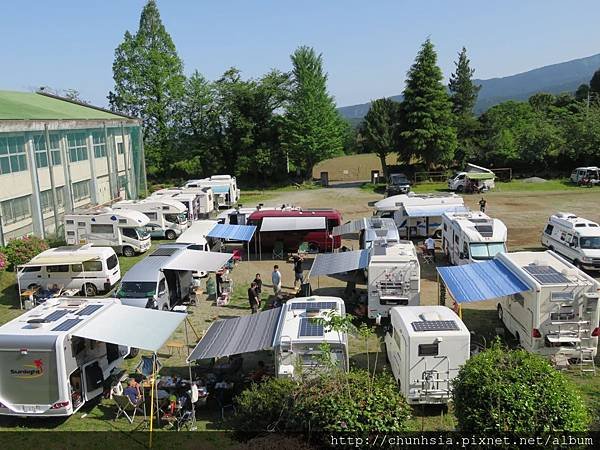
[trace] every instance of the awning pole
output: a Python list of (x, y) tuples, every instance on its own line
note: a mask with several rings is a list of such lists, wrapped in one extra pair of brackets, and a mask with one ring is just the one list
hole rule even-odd
[[(188, 327), (187, 325), (189, 320), (186, 316), (186, 320), (184, 322), (185, 328), (185, 338), (187, 350), (188, 369), (189, 373), (190, 385), (190, 398), (191, 396), (191, 384), (193, 384), (193, 378), (192, 374), (191, 361), (189, 361), (190, 353), (190, 349), (188, 335)], [(196, 430), (195, 406), (195, 404), (193, 401), (191, 405), (192, 407), (192, 423), (193, 423), (191, 432)], [(186, 314), (187, 316), (187, 311)]]
[(153, 430), (154, 408), (154, 388), (155, 384), (156, 364), (156, 353), (154, 353), (153, 358), (153, 366), (151, 384), (151, 402), (150, 423), (149, 444), (149, 448), (152, 448), (152, 434)]
[(437, 283), (437, 289), (438, 305), (441, 305), (440, 287), (439, 273), (436, 269), (437, 277), (436, 275)]
[(262, 247), (261, 234), (259, 231), (259, 260), (263, 261), (262, 260)]

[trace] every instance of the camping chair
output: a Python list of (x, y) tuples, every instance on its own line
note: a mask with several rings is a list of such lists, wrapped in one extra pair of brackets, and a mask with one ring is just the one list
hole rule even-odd
[(116, 421), (121, 415), (124, 415), (130, 423), (133, 423), (135, 416), (138, 411), (142, 414), (145, 412), (141, 409), (142, 402), (144, 400), (140, 398), (137, 403), (133, 403), (129, 397), (125, 395), (113, 395), (113, 399), (118, 409), (117, 413), (114, 420)]
[[(154, 356), (142, 356), (140, 361), (136, 367), (135, 366), (135, 371), (142, 374), (146, 378), (151, 378), (153, 374), (153, 366)], [(158, 373), (162, 367), (162, 363), (156, 358), (156, 372)]]
[(423, 260), (424, 263), (427, 264), (434, 264), (434, 259), (432, 255), (430, 254), (425, 246), (422, 246), (421, 249)]
[(278, 259), (283, 260), (284, 258), (284, 246), (282, 241), (275, 241), (273, 250), (272, 255), (272, 259)]
[(224, 421), (225, 419), (225, 409), (231, 409), (235, 414), (236, 410), (233, 400), (234, 393), (233, 388), (234, 387), (228, 388), (218, 387), (220, 388), (215, 388), (216, 398), (220, 410), (221, 416), (221, 420)]

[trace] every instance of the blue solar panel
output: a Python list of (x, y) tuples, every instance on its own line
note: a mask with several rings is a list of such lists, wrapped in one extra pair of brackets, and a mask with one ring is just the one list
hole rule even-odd
[(535, 265), (530, 265), (522, 267), (527, 272), (542, 285), (553, 284), (559, 284), (568, 283), (569, 279), (552, 267), (548, 266), (540, 265)]
[(224, 239), (244, 241), (250, 241), (255, 233), (256, 226), (250, 225), (240, 225), (220, 224), (216, 224), (209, 232), (207, 235), (208, 237)]
[(90, 315), (92, 314), (99, 309), (104, 305), (88, 305), (78, 312), (75, 314), (81, 316)]
[(428, 321), (412, 322), (412, 326), (414, 331), (418, 332), (427, 331), (452, 331), (460, 329), (456, 322), (451, 320), (431, 320), (433, 321)]
[(57, 310), (53, 312), (43, 319), (44, 322), (52, 322), (57, 320), (61, 318), (70, 312), (71, 311), (67, 310), (61, 309), (63, 310)]
[(337, 309), (337, 303), (333, 302), (299, 302), (297, 303), (292, 303), (291, 308), (293, 310), (317, 309), (321, 310), (330, 309)]
[(299, 337), (312, 337), (323, 336), (324, 332), (323, 325), (319, 323), (314, 319), (306, 318), (300, 318), (300, 324)]
[(83, 321), (83, 319), (68, 319), (54, 328), (50, 331), (65, 331), (69, 330), (79, 323)]

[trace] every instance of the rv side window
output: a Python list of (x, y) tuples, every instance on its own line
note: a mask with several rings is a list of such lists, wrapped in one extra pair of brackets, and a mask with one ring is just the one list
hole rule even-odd
[(447, 231), (447, 224), (445, 223), (444, 222), (443, 227), (444, 231)]
[(116, 255), (112, 254), (107, 260), (107, 266), (108, 270), (111, 270), (116, 267), (118, 263), (118, 259)]
[(165, 279), (161, 279), (158, 286), (158, 293), (160, 294), (166, 291), (166, 283)]
[(132, 228), (123, 228), (122, 231), (123, 235), (126, 237), (134, 239), (138, 239), (138, 237), (135, 230)]
[(551, 235), (553, 231), (553, 225), (549, 224), (546, 227), (545, 232), (546, 234)]
[(562, 232), (561, 231), (560, 239), (561, 241), (565, 241), (566, 239), (566, 233)]
[(56, 265), (54, 266), (47, 266), (47, 272), (54, 273), (54, 272), (58, 272), (62, 273), (69, 272), (69, 265)]
[(85, 225), (85, 222), (78, 222), (78, 226), (81, 227), (85, 227), (86, 223)]
[(146, 212), (145, 215), (151, 220), (157, 220), (157, 213), (155, 212)]
[(113, 225), (109, 224), (91, 224), (90, 229), (92, 233), (105, 234), (113, 234)]
[(87, 261), (83, 263), (84, 270), (87, 272), (99, 272), (103, 270), (101, 261)]
[(579, 247), (579, 241), (577, 236), (574, 236), (572, 240), (572, 245), (575, 247)]
[(418, 349), (418, 356), (437, 356), (439, 351), (438, 348), (438, 343), (433, 343), (435, 344), (419, 344)]
[(455, 243), (457, 244), (459, 243), (459, 239), (458, 235), (455, 235), (454, 238)]
[(75, 232), (73, 231), (67, 231), (67, 236), (75, 236)]
[(38, 272), (42, 269), (41, 268), (40, 266), (29, 266), (31, 267), (26, 267), (21, 271), (25, 273), (32, 272)]
[(79, 273), (83, 272), (83, 268), (81, 264), (74, 264), (70, 266), (71, 268), (71, 272), (78, 273)]
[(74, 224), (74, 220), (72, 220), (68, 219), (67, 221), (66, 219), (66, 224), (68, 225), (72, 225)]

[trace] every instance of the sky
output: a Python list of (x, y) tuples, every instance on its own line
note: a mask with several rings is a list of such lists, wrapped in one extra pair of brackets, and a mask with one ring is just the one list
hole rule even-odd
[[(258, 77), (272, 69), (290, 70), (290, 54), (300, 45), (310, 45), (322, 54), (329, 78), (328, 88), (340, 107), (402, 93), (406, 73), (423, 41), (430, 37), (438, 52), (438, 62), (446, 78), (452, 72), (458, 51), (466, 45), (476, 78), (485, 79), (510, 75), (538, 67), (600, 53), (600, 28), (596, 25), (600, 12), (600, 2), (593, 0), (570, 2), (563, 0), (452, 0), (395, 0), (157, 0), (162, 20), (173, 39), (188, 74), (197, 69), (208, 79), (215, 79), (232, 66), (241, 70), (244, 77)], [(106, 96), (113, 86), (112, 67), (115, 49), (122, 40), (125, 31), (136, 32), (144, 0), (30, 0), (23, 2), (0, 0), (0, 90), (32, 91), (41, 86), (78, 90), (84, 99), (100, 106), (107, 106)]]

